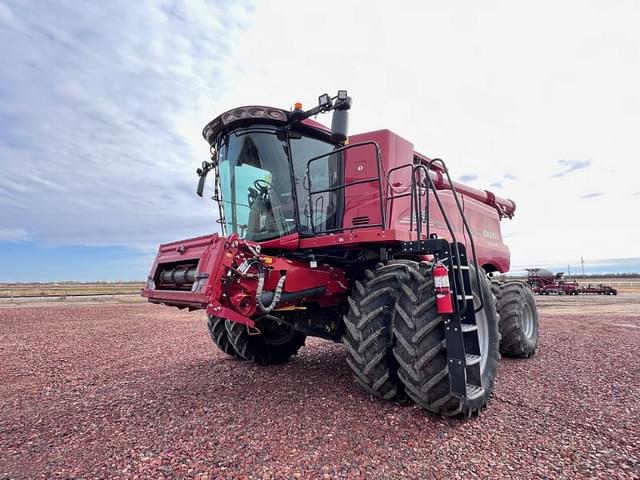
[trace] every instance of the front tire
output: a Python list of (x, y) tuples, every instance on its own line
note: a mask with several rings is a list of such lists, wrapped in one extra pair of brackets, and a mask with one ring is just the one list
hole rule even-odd
[(538, 315), (534, 297), (530, 289), (520, 281), (508, 281), (499, 284), (493, 283), (492, 288), (497, 299), (497, 307), (500, 318), (500, 332), (502, 336), (500, 351), (505, 357), (524, 358), (531, 357), (537, 349), (539, 333)]
[(395, 319), (393, 325), (395, 341), (393, 353), (399, 364), (398, 375), (405, 387), (407, 394), (420, 406), (433, 413), (448, 416), (459, 415), (468, 416), (484, 407), (490, 397), (496, 376), (500, 339), (494, 298), (484, 273), (480, 277), (481, 283), (478, 287), (473, 267), (469, 267), (475, 306), (479, 306), (479, 289), (483, 289), (484, 309), (476, 314), (476, 319), (481, 355), (481, 389), (477, 389), (463, 401), (451, 393), (445, 336), (444, 317), (437, 312), (432, 271), (433, 265), (425, 262), (414, 262), (406, 267), (409, 278), (402, 286), (402, 292), (397, 302)]
[(288, 325), (269, 320), (264, 320), (256, 324), (261, 333), (250, 334), (246, 325), (226, 320), (225, 326), (229, 341), (237, 353), (239, 358), (262, 365), (283, 363), (289, 360), (291, 356), (295, 355), (304, 344), (306, 336)]
[(208, 315), (208, 320), (207, 324), (210, 336), (214, 344), (224, 353), (235, 358), (240, 358), (228, 339), (228, 335), (225, 326), (225, 319), (211, 315)]
[(353, 372), (356, 382), (365, 390), (373, 396), (387, 400), (398, 400), (402, 401), (405, 397), (402, 385), (398, 380), (397, 371), (398, 367), (391, 348), (391, 325), (396, 302), (401, 284), (406, 277), (406, 269), (403, 261), (393, 261), (386, 264), (379, 263), (374, 270), (366, 269), (360, 279), (355, 281), (352, 293), (348, 300), (349, 310), (344, 317), (345, 331), (343, 342), (347, 349), (347, 361)]

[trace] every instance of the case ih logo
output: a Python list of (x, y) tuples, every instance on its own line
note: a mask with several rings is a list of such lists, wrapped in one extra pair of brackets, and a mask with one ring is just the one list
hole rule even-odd
[(499, 240), (499, 237), (497, 233), (492, 231), (484, 230), (483, 229), (481, 233), (484, 238), (487, 238), (493, 240)]

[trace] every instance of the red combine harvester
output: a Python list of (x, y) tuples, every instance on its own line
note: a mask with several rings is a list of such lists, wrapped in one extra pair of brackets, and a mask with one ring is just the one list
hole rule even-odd
[(556, 274), (548, 270), (540, 268), (528, 269), (528, 283), (534, 293), (542, 295), (549, 295), (551, 294), (564, 295), (595, 294), (604, 295), (617, 295), (617, 290), (608, 285), (601, 284), (595, 285), (581, 286), (575, 281), (565, 280), (563, 277), (564, 273), (560, 272)]
[[(515, 204), (492, 193), (452, 181), (444, 162), (415, 152), (412, 143), (385, 129), (347, 137), (347, 117), (352, 101), (344, 90), (335, 96), (321, 95), (318, 106), (304, 112), (300, 103), (291, 111), (261, 106), (240, 107), (224, 113), (206, 125), (202, 134), (211, 147), (211, 162), (203, 162), (197, 192), (201, 197), (208, 172), (215, 172), (214, 200), (218, 203), (222, 232), (161, 245), (142, 294), (151, 302), (191, 309), (206, 309), (211, 337), (216, 346), (230, 356), (263, 364), (282, 363), (298, 352), (308, 335), (344, 343), (355, 380), (368, 392), (383, 399), (403, 401), (408, 397), (427, 410), (442, 415), (470, 415), (485, 407), (492, 390), (500, 354), (527, 358), (535, 352), (538, 340), (538, 314), (531, 291), (522, 282), (491, 283), (488, 273), (508, 271), (511, 257), (501, 238), (500, 220), (514, 216)], [(331, 130), (309, 118), (333, 110)]]

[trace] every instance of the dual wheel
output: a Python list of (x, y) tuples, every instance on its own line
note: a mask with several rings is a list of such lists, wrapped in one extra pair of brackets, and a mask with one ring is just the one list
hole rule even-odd
[(535, 353), (538, 343), (538, 331), (539, 327), (537, 310), (534, 297), (531, 291), (524, 283), (517, 281), (509, 281), (503, 282), (495, 281), (491, 284), (493, 295), (497, 298), (496, 307), (500, 317), (499, 327), (502, 339), (500, 345), (500, 351), (503, 356), (517, 358), (529, 358)]
[(284, 363), (304, 345), (306, 337), (286, 324), (269, 321), (259, 322), (259, 333), (251, 334), (245, 325), (229, 321), (222, 318), (209, 315), (208, 320), (208, 327), (212, 341), (221, 351), (235, 358), (265, 365)]
[[(347, 348), (347, 361), (353, 371), (355, 380), (368, 392), (377, 397), (389, 400), (405, 401), (407, 397), (430, 412), (442, 415), (469, 415), (482, 409), (490, 397), (496, 375), (497, 365), (501, 350), (505, 355), (526, 356), (532, 354), (537, 343), (537, 315), (532, 295), (528, 288), (519, 282), (508, 282), (493, 289), (486, 275), (481, 275), (479, 285), (472, 267), (470, 274), (474, 304), (480, 306), (480, 290), (484, 300), (483, 307), (476, 315), (477, 336), (480, 352), (480, 356), (468, 355), (469, 365), (479, 363), (481, 388), (468, 389), (466, 398), (462, 399), (451, 393), (445, 335), (445, 318), (437, 312), (431, 263), (406, 260), (394, 260), (365, 271), (360, 279), (355, 281), (349, 303), (349, 309), (344, 319), (346, 330), (343, 341)], [(504, 311), (510, 327), (505, 329), (498, 316)], [(528, 355), (520, 355), (517, 346), (528, 341), (525, 348)], [(518, 332), (514, 334), (513, 321), (519, 324)], [(514, 295), (518, 296), (516, 309), (514, 302)]]
[[(354, 282), (344, 321), (345, 331), (343, 342), (347, 348), (347, 361), (361, 387), (376, 397), (403, 402), (411, 399), (426, 410), (443, 415), (469, 415), (482, 409), (491, 395), (500, 355), (522, 358), (534, 355), (538, 340), (538, 317), (534, 299), (530, 289), (520, 281), (492, 282), (482, 273), (479, 284), (471, 266), (470, 275), (475, 307), (480, 307), (480, 290), (484, 300), (482, 309), (476, 313), (477, 336), (480, 356), (468, 355), (472, 364), (479, 364), (481, 388), (468, 389), (466, 399), (451, 395), (445, 336), (445, 318), (437, 312), (431, 263), (406, 260), (394, 260), (364, 271), (360, 279)], [(252, 335), (245, 326), (209, 315), (208, 326), (212, 341), (227, 355), (261, 364), (284, 363), (304, 345), (305, 335), (295, 331), (290, 325), (269, 320), (258, 323), (260, 334)]]

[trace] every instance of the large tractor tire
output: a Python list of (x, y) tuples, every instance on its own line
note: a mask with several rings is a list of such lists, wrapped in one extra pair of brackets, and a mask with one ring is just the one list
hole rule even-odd
[(517, 281), (507, 281), (505, 282), (492, 282), (492, 289), (497, 299), (497, 307), (500, 318), (500, 332), (502, 336), (500, 350), (505, 357), (524, 358), (531, 357), (537, 349), (539, 328), (538, 315), (534, 297), (531, 291), (524, 283)]
[(345, 330), (343, 341), (347, 349), (347, 361), (353, 372), (355, 380), (364, 390), (378, 398), (402, 401), (406, 398), (402, 384), (398, 381), (397, 371), (398, 367), (392, 352), (392, 320), (398, 295), (403, 281), (407, 279), (406, 267), (404, 261), (393, 261), (386, 264), (379, 263), (374, 269), (366, 269), (361, 277), (354, 282), (352, 293), (348, 300), (349, 308), (344, 318)]
[(256, 324), (261, 333), (250, 334), (246, 326), (242, 324), (226, 320), (225, 326), (229, 342), (241, 359), (264, 365), (285, 363), (292, 356), (296, 354), (305, 342), (306, 336), (285, 324), (280, 324), (270, 320), (265, 320)]
[(469, 416), (484, 408), (490, 397), (496, 376), (497, 364), (500, 357), (499, 348), (500, 337), (495, 302), (488, 280), (484, 272), (480, 276), (480, 285), (477, 285), (474, 268), (470, 267), (474, 303), (478, 309), (480, 302), (479, 292), (481, 288), (484, 301), (483, 309), (476, 314), (480, 352), (480, 367), (482, 388), (468, 388), (466, 400), (462, 400), (454, 396), (450, 391), (449, 371), (447, 365), (447, 350), (445, 338), (444, 318), (437, 312), (432, 271), (433, 265), (425, 262), (413, 262), (406, 267), (409, 278), (402, 286), (402, 292), (397, 303), (393, 329), (395, 340), (393, 352), (399, 364), (398, 376), (404, 385), (407, 393), (416, 403), (430, 412), (446, 416)]
[(235, 358), (240, 358), (229, 340), (225, 325), (225, 319), (211, 315), (208, 315), (208, 321), (207, 323), (210, 336), (214, 344), (224, 353)]

